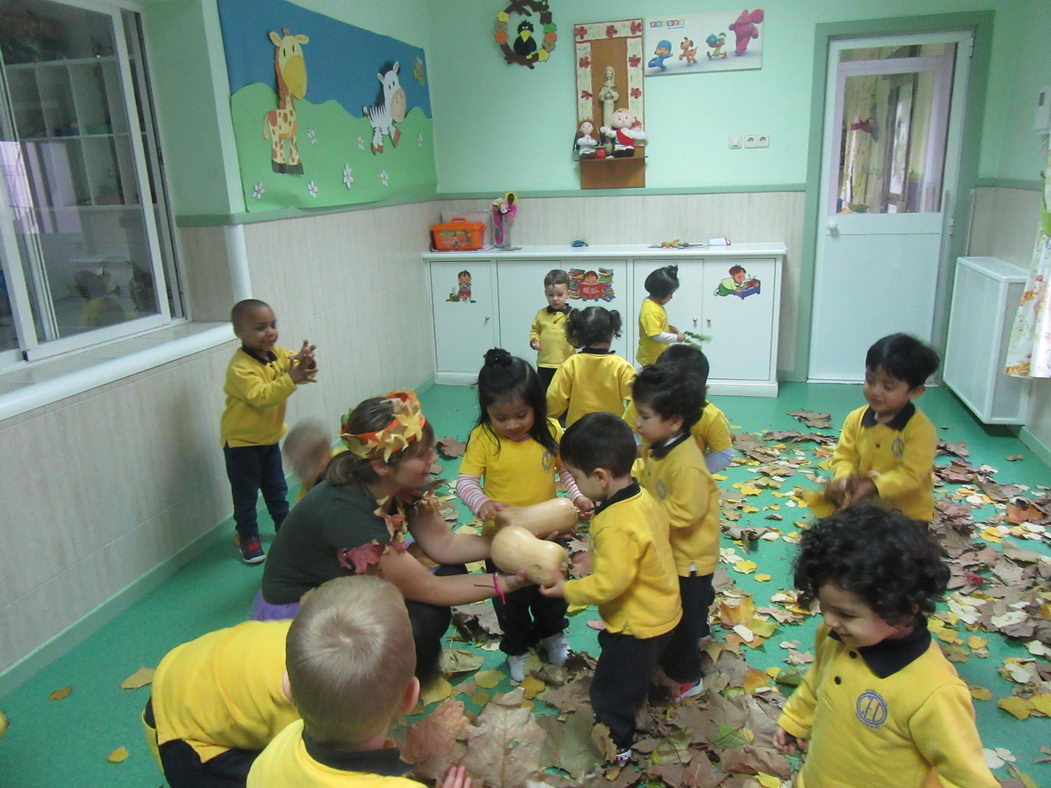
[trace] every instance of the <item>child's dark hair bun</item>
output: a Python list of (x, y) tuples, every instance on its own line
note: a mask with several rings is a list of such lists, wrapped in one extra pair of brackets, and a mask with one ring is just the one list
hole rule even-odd
[(508, 367), (512, 365), (513, 361), (512, 355), (506, 350), (502, 348), (494, 348), (487, 351), (484, 357), (484, 364), (487, 366), (501, 366)]

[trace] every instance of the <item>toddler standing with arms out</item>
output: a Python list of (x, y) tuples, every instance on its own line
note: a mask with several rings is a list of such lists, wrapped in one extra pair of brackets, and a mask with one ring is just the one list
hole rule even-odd
[[(829, 492), (833, 501), (847, 507), (876, 494), (888, 506), (899, 509), (908, 517), (930, 523), (934, 513), (932, 473), (937, 446), (936, 429), (928, 417), (912, 403), (924, 393), (926, 380), (938, 369), (939, 357), (933, 349), (911, 336), (899, 333), (884, 337), (871, 346), (867, 352), (864, 394), (868, 404), (851, 412), (846, 418), (832, 459), (833, 479)], [(820, 504), (814, 510), (818, 516), (830, 513), (831, 507), (822, 508)]]
[(560, 269), (553, 269), (544, 276), (544, 291), (549, 305), (539, 310), (533, 320), (530, 332), (530, 346), (538, 352), (536, 367), (545, 390), (549, 387), (555, 372), (564, 360), (574, 354), (574, 347), (566, 340), (565, 327), (566, 318), (571, 309), (567, 304), (570, 280), (568, 273)]
[(232, 489), (237, 544), (243, 561), (249, 564), (259, 564), (266, 559), (260, 541), (256, 513), (257, 494), (262, 490), (276, 532), (288, 513), (287, 489), (278, 442), (285, 432), (284, 418), (287, 398), (302, 384), (314, 382), (317, 371), (314, 347), (305, 340), (298, 354), (277, 345), (278, 333), (276, 317), (268, 304), (255, 298), (236, 303), (230, 312), (234, 333), (242, 343), (228, 365), (224, 387), (226, 402), (220, 426), (227, 473)]
[(654, 363), (671, 343), (685, 341), (685, 335), (669, 323), (665, 306), (672, 298), (679, 285), (677, 273), (678, 266), (670, 265), (652, 271), (646, 278), (644, 284), (648, 297), (644, 299), (640, 308), (638, 321), (639, 329), (639, 342), (636, 359), (641, 366)]
[(636, 713), (646, 696), (656, 665), (682, 615), (667, 516), (657, 501), (630, 476), (637, 449), (631, 430), (621, 417), (606, 413), (591, 413), (567, 430), (562, 445), (564, 462), (583, 493), (598, 504), (591, 526), (592, 548), (590, 559), (575, 562), (578, 569), (591, 572), (581, 579), (559, 579), (555, 584), (539, 589), (546, 596), (562, 596), (576, 609), (595, 604), (606, 626), (598, 635), (601, 651), (590, 687), (590, 698), (597, 721), (606, 725), (617, 750), (616, 761), (625, 765), (632, 757)]
[[(692, 376), (701, 393), (700, 417), (690, 429), (694, 439), (703, 456), (708, 472), (715, 474), (727, 467), (733, 459), (734, 451), (727, 418), (721, 410), (706, 398), (709, 363), (703, 352), (687, 344), (677, 344), (669, 347), (659, 358), (654, 366), (661, 367), (673, 363)], [(634, 427), (637, 413), (633, 400), (629, 402), (624, 414), (624, 420)]]
[(667, 676), (678, 685), (675, 702), (703, 693), (699, 640), (709, 635), (708, 613), (714, 599), (713, 576), (719, 557), (719, 491), (689, 430), (699, 416), (703, 388), (686, 368), (673, 363), (644, 367), (633, 384), (634, 402), (637, 409), (636, 427), (645, 444), (641, 460), (636, 462), (637, 476), (642, 487), (658, 500), (669, 519), (670, 539), (682, 604), (683, 614), (660, 661)]
[(942, 786), (960, 788), (994, 788), (999, 784), (985, 764), (968, 687), (931, 637), (926, 620), (944, 592), (950, 575), (937, 544), (921, 525), (900, 514), (868, 503), (841, 510), (804, 531), (793, 577), (803, 606), (817, 599), (824, 621), (816, 636), (816, 658), (804, 680), (784, 706), (773, 741), (781, 752), (796, 753), (808, 740), (806, 760), (795, 784), (801, 788), (828, 786)]
[(621, 319), (617, 311), (595, 306), (580, 310), (574, 309), (567, 318), (565, 332), (569, 343), (581, 350), (564, 361), (557, 371), (547, 393), (547, 404), (550, 415), (556, 419), (568, 411), (566, 418), (567, 428), (587, 413), (599, 411), (621, 415), (630, 393), (636, 370), (629, 362), (615, 353), (610, 347), (614, 338), (620, 335)]
[[(549, 500), (556, 496), (555, 471), (559, 470), (565, 488), (579, 511), (589, 511), (593, 504), (579, 492), (572, 477), (559, 466), (559, 443), (563, 430), (556, 420), (548, 417), (543, 388), (535, 370), (525, 361), (498, 348), (487, 352), (478, 380), (480, 414), (478, 424), (471, 432), (459, 470), (456, 492), (465, 505), (488, 526), (499, 511), (508, 505), (525, 506)], [(552, 664), (562, 665), (570, 650), (563, 632), (567, 625), (565, 601), (542, 597), (534, 585), (493, 599), (493, 604), (503, 631), (500, 649), (507, 654), (510, 677), (517, 682), (523, 681), (526, 653), (539, 644)]]

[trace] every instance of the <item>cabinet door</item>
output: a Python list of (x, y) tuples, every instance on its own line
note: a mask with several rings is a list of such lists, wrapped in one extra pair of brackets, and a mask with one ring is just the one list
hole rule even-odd
[[(679, 288), (665, 307), (669, 320), (669, 324), (684, 332), (688, 331), (700, 334), (711, 334), (703, 326), (705, 292), (704, 263), (700, 260), (676, 260), (674, 264), (678, 265)], [(634, 342), (630, 350), (630, 360), (635, 361), (638, 343), (638, 320), (641, 303), (649, 296), (644, 283), (650, 273), (670, 263), (656, 259), (636, 259), (634, 263), (634, 291), (637, 298), (630, 315), (631, 325)], [(707, 344), (704, 348), (707, 354)]]
[(530, 327), (536, 312), (547, 304), (544, 292), (543, 280), (548, 271), (561, 267), (560, 261), (544, 260), (528, 261), (522, 259), (497, 262), (497, 282), (499, 313), (499, 345), (513, 355), (521, 357), (535, 366), (537, 352), (530, 347), (529, 340)]
[[(633, 308), (634, 295), (629, 270), (629, 262), (625, 259), (600, 260), (596, 259), (581, 259), (565, 265), (572, 281), (569, 304), (576, 309), (583, 309), (594, 305), (619, 312), (622, 322), (621, 336), (614, 339), (611, 348), (618, 354), (629, 360), (634, 360), (634, 322), (637, 318), (637, 310)], [(549, 268), (556, 267), (553, 260)]]
[(710, 378), (749, 381), (774, 380), (774, 362), (776, 351), (773, 345), (773, 323), (779, 290), (776, 278), (776, 267), (774, 259), (746, 259), (742, 260), (710, 259), (705, 262), (704, 315), (701, 332), (712, 337), (703, 346), (710, 363)]
[(430, 263), (430, 286), (435, 328), (436, 382), (467, 384), (473, 383), (483, 362), (485, 352), (497, 343), (495, 290), (493, 278), (494, 264), (487, 260), (462, 260), (434, 261)]

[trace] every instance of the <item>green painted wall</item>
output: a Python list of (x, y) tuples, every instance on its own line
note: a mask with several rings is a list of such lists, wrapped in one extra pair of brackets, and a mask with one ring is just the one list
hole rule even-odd
[[(1030, 150), (1038, 150), (1037, 135), (1026, 130), (1032, 118), (1031, 106), (1041, 79), (1051, 81), (1051, 50), (1041, 38), (1051, 26), (1051, 4), (1044, 0), (887, 0), (877, 4), (855, 0), (773, 0), (764, 4), (764, 58), (762, 70), (645, 79), (646, 127), (650, 142), (646, 185), (660, 188), (804, 183), (806, 163), (811, 123), (810, 102), (812, 88), (814, 28), (816, 24), (847, 20), (994, 9), (997, 14), (990, 71), (989, 110), (984, 118), (979, 177), (1035, 179)], [(578, 22), (737, 8), (723, 0), (649, 0), (644, 5), (630, 0), (562, 0), (552, 5), (560, 37), (550, 61), (531, 70), (503, 63), (492, 37), (495, 7), (458, 0), (435, 0), (431, 6), (432, 100), (435, 106), (439, 191), (452, 193), (502, 190), (573, 189), (578, 187), (577, 165), (570, 157), (576, 119), (572, 28)], [(770, 134), (770, 149), (729, 150), (728, 136), (755, 132)]]
[[(228, 81), (216, 0), (147, 0), (144, 15), (155, 95), (174, 214), (223, 215), (245, 211), (230, 117)], [(365, 0), (295, 0), (297, 6), (425, 48), (430, 57), (429, 3), (425, 0), (385, 0), (376, 3)]]

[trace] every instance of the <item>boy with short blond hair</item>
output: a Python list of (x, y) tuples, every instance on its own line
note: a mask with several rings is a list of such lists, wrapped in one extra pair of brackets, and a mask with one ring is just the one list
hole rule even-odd
[(530, 346), (538, 352), (536, 366), (545, 390), (549, 387), (556, 371), (564, 360), (575, 354), (575, 348), (567, 341), (565, 333), (565, 324), (566, 318), (571, 309), (567, 302), (571, 280), (567, 272), (561, 269), (553, 269), (545, 275), (543, 282), (548, 305), (537, 312), (531, 324), (530, 337)]
[(553, 585), (539, 589), (545, 596), (562, 596), (577, 610), (591, 604), (597, 605), (606, 628), (598, 634), (601, 651), (591, 685), (590, 697), (597, 721), (606, 725), (617, 749), (616, 762), (626, 764), (632, 757), (636, 712), (644, 701), (658, 660), (682, 615), (676, 571), (668, 533), (668, 518), (659, 503), (630, 476), (637, 448), (630, 427), (617, 415), (596, 412), (584, 416), (567, 430), (560, 445), (562, 459), (583, 494), (599, 505), (592, 521), (592, 572), (583, 578), (567, 580), (560, 576)]
[(298, 423), (290, 428), (284, 440), (283, 451), (284, 455), (292, 465), (293, 472), (298, 476), (300, 483), (295, 499), (296, 504), (323, 479), (325, 470), (333, 457), (342, 451), (332, 448), (331, 437), (319, 423), (312, 421)]
[(233, 499), (237, 543), (244, 563), (257, 564), (266, 559), (261, 545), (256, 515), (257, 493), (262, 492), (276, 532), (288, 513), (287, 490), (278, 442), (285, 432), (284, 416), (287, 399), (300, 385), (314, 381), (317, 369), (313, 346), (305, 340), (298, 354), (276, 345), (278, 334), (276, 317), (268, 304), (255, 298), (236, 303), (230, 312), (234, 332), (242, 344), (229, 362), (224, 385), (226, 401), (220, 424), (222, 446)]
[(415, 675), (416, 653), (410, 620), (401, 594), (395, 585), (374, 576), (357, 575), (332, 580), (305, 596), (289, 631), (286, 644), (287, 689), (302, 717), (279, 733), (254, 762), (246, 784), (251, 788), (274, 786), (374, 785), (419, 786), (416, 781), (402, 777), (411, 768), (400, 760), (398, 748), (388, 746), (387, 731), (393, 718), (414, 708), (421, 688)]
[(678, 685), (674, 698), (676, 702), (701, 694), (704, 690), (699, 640), (709, 635), (708, 613), (715, 597), (713, 578), (719, 555), (719, 491), (696, 442), (692, 439), (691, 428), (699, 418), (703, 401), (703, 388), (687, 370), (672, 364), (646, 366), (636, 377), (633, 387), (633, 400), (637, 411), (635, 426), (644, 443), (642, 456), (634, 466), (640, 485), (657, 499), (669, 518), (671, 545), (682, 603), (683, 614), (659, 663), (669, 678)]

